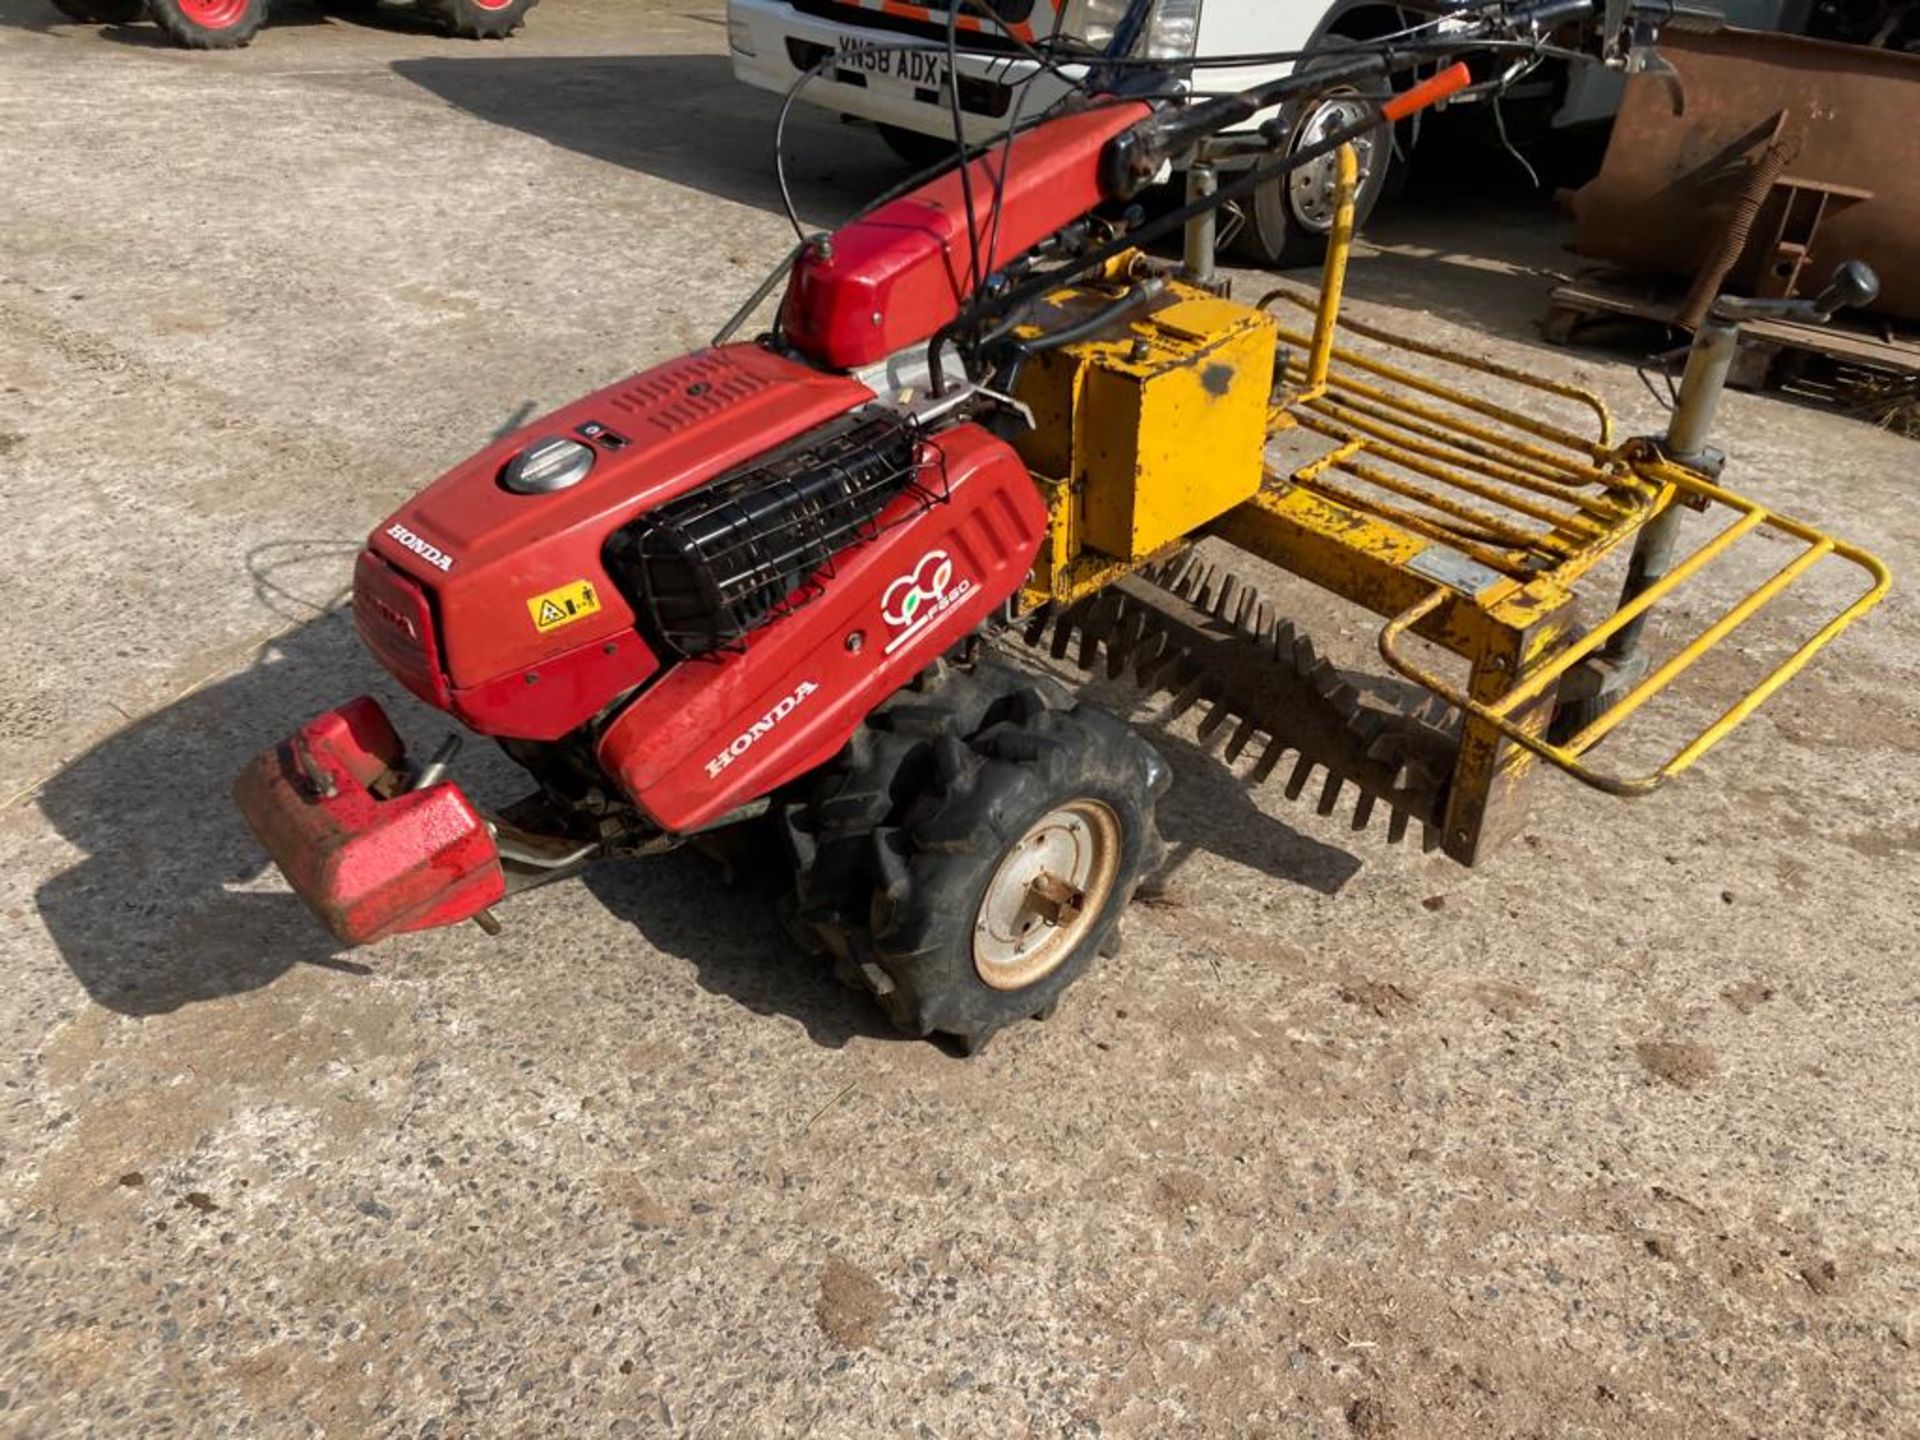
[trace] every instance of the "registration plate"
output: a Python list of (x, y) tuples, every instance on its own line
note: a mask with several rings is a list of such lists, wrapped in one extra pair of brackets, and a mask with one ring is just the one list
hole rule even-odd
[(899, 80), (917, 88), (944, 89), (947, 83), (948, 70), (945, 57), (936, 51), (922, 48), (910, 48), (898, 50), (865, 50), (849, 45), (842, 48), (836, 59), (836, 67)]

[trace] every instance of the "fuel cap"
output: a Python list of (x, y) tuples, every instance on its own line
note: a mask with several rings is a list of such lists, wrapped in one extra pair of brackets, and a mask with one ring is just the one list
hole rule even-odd
[(591, 470), (595, 457), (591, 448), (573, 439), (555, 436), (542, 438), (529, 444), (509, 461), (500, 477), (501, 484), (510, 491), (520, 494), (542, 494), (560, 491), (579, 483)]

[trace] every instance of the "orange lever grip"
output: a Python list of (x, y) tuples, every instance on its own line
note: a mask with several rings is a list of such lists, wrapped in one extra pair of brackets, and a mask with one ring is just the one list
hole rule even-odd
[(1396, 122), (1449, 96), (1466, 87), (1472, 78), (1465, 62), (1457, 62), (1448, 68), (1396, 95), (1382, 106), (1382, 113), (1390, 122)]

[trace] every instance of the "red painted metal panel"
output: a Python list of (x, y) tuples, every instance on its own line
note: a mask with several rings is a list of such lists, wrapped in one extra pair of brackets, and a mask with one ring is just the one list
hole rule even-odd
[[(797, 349), (827, 367), (857, 368), (927, 340), (955, 318), (969, 290), (973, 250), (961, 177), (957, 169), (847, 225), (833, 235), (826, 253), (811, 249), (795, 267), (781, 312), (786, 336)], [(1004, 167), (998, 146), (969, 165), (977, 232), (998, 263), (1008, 261), (1094, 208), (1103, 197), (1098, 180), (1099, 159), (1108, 140), (1149, 114), (1145, 104), (1123, 104), (1071, 114), (1028, 130), (1014, 141)]]
[(1046, 527), (1046, 510), (1027, 471), (1010, 447), (977, 425), (963, 424), (937, 435), (923, 458), (923, 484), (949, 498), (932, 504), (904, 494), (883, 515), (878, 536), (837, 557), (817, 596), (783, 618), (749, 634), (743, 648), (683, 661), (632, 702), (607, 728), (598, 749), (601, 765), (639, 806), (669, 831), (691, 830), (775, 789), (831, 758), (872, 708), (976, 627), (1023, 583)]

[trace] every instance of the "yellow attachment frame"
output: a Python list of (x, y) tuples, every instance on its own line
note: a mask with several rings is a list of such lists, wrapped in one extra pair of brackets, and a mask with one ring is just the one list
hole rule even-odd
[[(1270, 414), (1270, 434), (1304, 429), (1333, 447), (1282, 476), (1269, 472), (1269, 486), (1216, 527), (1223, 537), (1388, 615), (1378, 648), (1395, 670), (1466, 715), (1453, 807), (1525, 769), (1525, 755), (1545, 759), (1583, 782), (1616, 795), (1645, 794), (1690, 767), (1888, 591), (1887, 568), (1870, 554), (1731, 492), (1641, 440), (1616, 445), (1605, 403), (1589, 392), (1338, 318), (1352, 233), (1353, 156), (1343, 149), (1328, 256), (1317, 297), (1278, 289), (1259, 302), (1263, 311), (1282, 299), (1314, 313), (1311, 332), (1278, 329), (1306, 358), (1287, 364), (1288, 388)], [(1595, 771), (1581, 758), (1749, 618), (1829, 556), (1853, 564), (1867, 577), (1864, 589), (1714, 720), (1648, 773), (1627, 777)], [(1798, 553), (1563, 742), (1546, 739), (1546, 723), (1560, 681), (1624, 629), (1756, 530), (1798, 542)], [(1732, 513), (1726, 526), (1602, 621), (1569, 640), (1573, 582), (1674, 504)], [(1540, 402), (1499, 400), (1394, 364), (1379, 351), (1407, 351), (1471, 376), (1592, 412), (1591, 436), (1540, 417)], [(1412, 630), (1468, 657), (1473, 675), (1463, 688), (1414, 661), (1403, 641)], [(1448, 849), (1478, 850), (1485, 805), (1447, 836)], [(1335, 343), (1338, 328), (1374, 343), (1365, 352)], [(1409, 587), (1416, 573), (1436, 583)]]
[[(1539, 760), (1613, 795), (1642, 795), (1689, 768), (1888, 590), (1888, 572), (1873, 556), (1735, 494), (1646, 441), (1617, 442), (1605, 402), (1589, 391), (1340, 317), (1358, 172), (1349, 148), (1339, 153), (1334, 224), (1317, 295), (1279, 288), (1248, 308), (1166, 281), (1167, 302), (1115, 329), (1034, 357), (1019, 386), (1038, 423), (1018, 444), (1050, 505), (1050, 533), (1022, 596), (1026, 606), (1072, 606), (1202, 534), (1216, 536), (1384, 617), (1378, 649), (1394, 671), (1463, 712), (1450, 775), (1434, 798), (1441, 846), (1470, 864), (1520, 823), (1519, 788)], [(1862, 570), (1866, 588), (1716, 718), (1646, 774), (1618, 775), (1591, 768), (1588, 753), (1753, 615), (1828, 558)], [(1641, 677), (1616, 662), (1643, 618), (1751, 534), (1796, 542), (1796, 556)], [(1575, 623), (1575, 585), (1678, 504), (1729, 516), (1719, 532), (1588, 629)], [(1063, 322), (1113, 300), (1141, 262), (1132, 256), (1101, 277), (1047, 297)], [(1465, 660), (1463, 684), (1434, 673), (1413, 651), (1412, 634)], [(1574, 695), (1584, 726), (1568, 739), (1548, 737), (1557, 703)]]

